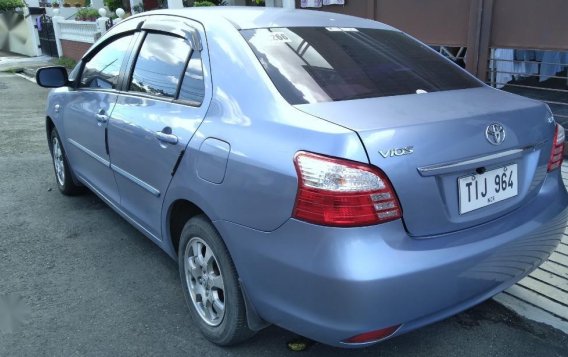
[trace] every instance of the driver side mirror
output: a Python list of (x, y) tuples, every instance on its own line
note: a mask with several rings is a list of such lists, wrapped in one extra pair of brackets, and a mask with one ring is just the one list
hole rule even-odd
[(40, 68), (36, 73), (36, 81), (39, 86), (47, 88), (57, 88), (67, 86), (69, 83), (67, 71), (65, 67), (59, 66), (54, 66), (52, 67), (48, 67)]

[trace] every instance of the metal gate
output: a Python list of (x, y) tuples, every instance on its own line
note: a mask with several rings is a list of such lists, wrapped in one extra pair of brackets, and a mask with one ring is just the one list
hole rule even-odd
[(40, 42), (40, 46), (42, 51), (44, 55), (48, 55), (52, 57), (58, 57), (58, 53), (52, 19), (48, 16), (44, 14), (39, 19), (38, 26), (38, 30)]

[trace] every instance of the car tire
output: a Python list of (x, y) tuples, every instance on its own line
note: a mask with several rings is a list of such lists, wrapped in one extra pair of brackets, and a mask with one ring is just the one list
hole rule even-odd
[(228, 251), (218, 232), (205, 216), (201, 215), (191, 218), (185, 225), (181, 234), (178, 252), (178, 263), (183, 292), (193, 320), (197, 325), (204, 336), (210, 341), (221, 346), (230, 346), (243, 341), (253, 336), (255, 332), (248, 328), (246, 317), (246, 309), (236, 269)]
[(83, 187), (76, 185), (73, 180), (69, 164), (60, 138), (56, 129), (54, 127), (50, 134), (50, 149), (55, 176), (56, 183), (60, 192), (66, 195), (76, 195), (83, 192)]

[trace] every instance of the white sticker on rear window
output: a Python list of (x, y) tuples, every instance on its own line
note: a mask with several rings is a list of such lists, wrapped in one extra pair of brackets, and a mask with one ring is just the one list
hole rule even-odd
[(282, 32), (270, 32), (268, 33), (269, 39), (273, 42), (281, 42), (288, 43), (293, 41), (284, 33)]
[(357, 32), (359, 31), (355, 28), (339, 27), (326, 27), (326, 31), (327, 30), (331, 32)]

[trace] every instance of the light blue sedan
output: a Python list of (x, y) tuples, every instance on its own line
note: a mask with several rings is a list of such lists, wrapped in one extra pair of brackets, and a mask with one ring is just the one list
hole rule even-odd
[(561, 239), (568, 216), (568, 195), (562, 183), (560, 167), (563, 159), (564, 133), (545, 104), (490, 88), (423, 44), (395, 29), (374, 21), (322, 12), (295, 10), (223, 7), (142, 13), (117, 24), (90, 49), (69, 76), (62, 67), (41, 68), (36, 77), (39, 85), (56, 88), (48, 96), (46, 126), (58, 187), (63, 194), (73, 195), (87, 187), (178, 262), (182, 287), (194, 322), (209, 340), (222, 346), (241, 342), (271, 323), (329, 345), (348, 347), (365, 346), (407, 332), (465, 310), (508, 288), (545, 261)]

